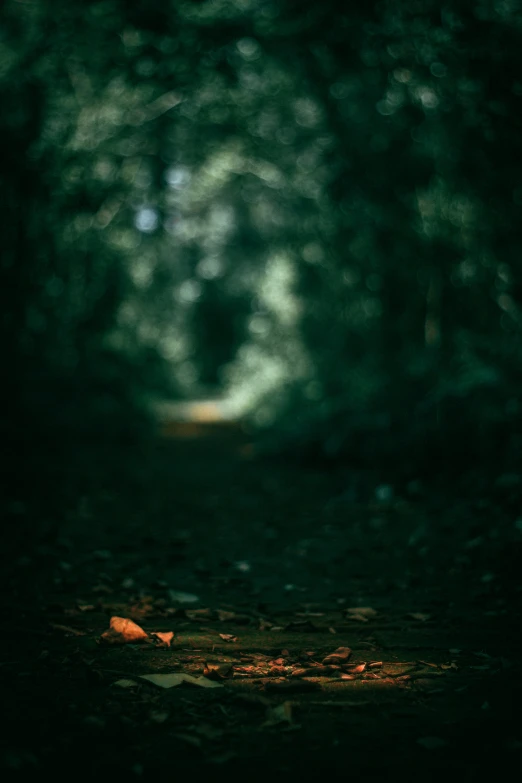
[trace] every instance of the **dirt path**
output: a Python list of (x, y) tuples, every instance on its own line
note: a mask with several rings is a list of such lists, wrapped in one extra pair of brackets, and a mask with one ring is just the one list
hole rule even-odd
[[(518, 703), (521, 693), (519, 657), (520, 591), (508, 554), (518, 544), (512, 518), (482, 497), (479, 504), (431, 497), (390, 497), (390, 490), (362, 491), (349, 470), (326, 473), (255, 459), (233, 428), (178, 427), (126, 473), (125, 455), (108, 453), (90, 490), (79, 498), (55, 546), (42, 545), (19, 558), (9, 571), (10, 591), (5, 610), (1, 670), (7, 728), (2, 737), (2, 766), (9, 775), (50, 774), (60, 778), (86, 767), (90, 775), (119, 774), (132, 779), (181, 771), (203, 777), (248, 779), (295, 778), (306, 773), (356, 775), (366, 780), (436, 778), (451, 772), (465, 780), (480, 780), (484, 774), (518, 774), (521, 768), (522, 737)], [(132, 619), (148, 634), (139, 644), (110, 644), (100, 639), (114, 616)], [(168, 688), (141, 675), (171, 675)], [(169, 646), (152, 633), (173, 631)], [(117, 479), (109, 467), (118, 461)]]

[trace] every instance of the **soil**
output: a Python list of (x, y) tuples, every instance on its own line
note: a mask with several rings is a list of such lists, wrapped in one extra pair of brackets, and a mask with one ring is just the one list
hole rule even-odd
[[(522, 772), (521, 681), (519, 657), (521, 615), (520, 554), (522, 535), (516, 509), (477, 487), (466, 496), (413, 485), (399, 493), (393, 486), (364, 484), (349, 468), (324, 469), (257, 457), (234, 427), (174, 426), (134, 460), (114, 445), (97, 458), (95, 477), (67, 488), (67, 473), (53, 472), (54, 481), (62, 480), (66, 509), (42, 524), (30, 491), (11, 504), (11, 521), (26, 537), (24, 549), (12, 554), (5, 568), (1, 675), (5, 726), (1, 736), (2, 779), (38, 774), (57, 778), (107, 775), (133, 779), (189, 773), (193, 779), (312, 779), (325, 774), (368, 780), (437, 780), (444, 774), (470, 782), (501, 774), (504, 780)], [(112, 617), (130, 618), (147, 633), (141, 643), (118, 644), (104, 636)], [(141, 677), (152, 674), (184, 674), (190, 677), (168, 689)], [(174, 632), (170, 645), (152, 634), (157, 632)]]

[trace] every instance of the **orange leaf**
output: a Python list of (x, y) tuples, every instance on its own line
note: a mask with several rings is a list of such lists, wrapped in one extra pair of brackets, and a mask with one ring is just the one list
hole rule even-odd
[(174, 636), (174, 632), (170, 631), (171, 632), (154, 632), (151, 634), (162, 642), (161, 646), (170, 647)]
[(110, 622), (110, 628), (102, 634), (101, 638), (107, 643), (112, 644), (122, 644), (142, 642), (148, 640), (148, 635), (144, 630), (130, 619), (116, 616), (112, 616)]

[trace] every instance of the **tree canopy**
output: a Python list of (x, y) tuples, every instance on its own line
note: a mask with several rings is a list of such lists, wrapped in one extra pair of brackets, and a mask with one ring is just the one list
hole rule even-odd
[(15, 410), (5, 429), (18, 419), (54, 433), (89, 430), (96, 421), (122, 437), (129, 431), (129, 415), (155, 396), (188, 397), (224, 389), (253, 428), (275, 432), (275, 441), (302, 453), (362, 460), (401, 459), (406, 471), (438, 458), (520, 459), (522, 440), (520, 418), (522, 297), (520, 211), (522, 205), (521, 108), (522, 18), (515, 2), (399, 0), (362, 4), (260, 0), (97, 0), (69, 5), (53, 0), (5, 0), (0, 43), (1, 144), (4, 154), (0, 193), (4, 222), (1, 290), (5, 410)]

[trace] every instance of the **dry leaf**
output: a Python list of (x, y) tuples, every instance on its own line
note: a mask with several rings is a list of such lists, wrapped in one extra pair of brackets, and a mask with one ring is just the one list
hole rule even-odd
[(174, 636), (174, 632), (170, 631), (171, 632), (151, 632), (152, 636), (160, 640), (161, 644), (157, 645), (159, 646), (170, 647), (172, 640)]
[(350, 666), (345, 666), (344, 669), (347, 673), (355, 675), (355, 674), (359, 674), (365, 671), (366, 667), (366, 663)]
[(366, 619), (372, 618), (377, 615), (377, 611), (371, 607), (352, 607), (345, 610), (347, 614), (352, 615), (357, 615)]
[(233, 675), (233, 667), (231, 663), (209, 663), (205, 662), (203, 673), (205, 677), (216, 680), (227, 678), (231, 678)]
[[(307, 675), (307, 673), (311, 671), (311, 669), (309, 668), (296, 668), (291, 672), (291, 676), (294, 677), (303, 677)], [(272, 668), (276, 669), (276, 666)]]
[(349, 658), (352, 652), (350, 648), (346, 647), (339, 647), (332, 653), (324, 658), (322, 662), (324, 665), (337, 664), (345, 663)]
[(187, 683), (207, 688), (211, 688), (224, 687), (219, 683), (204, 677), (196, 677), (180, 672), (175, 673), (139, 675), (141, 679), (145, 679), (153, 684), (166, 689), (179, 686), (183, 683)]
[(125, 688), (129, 688), (138, 687), (138, 683), (132, 680), (128, 679), (121, 679), (113, 683), (113, 685), (118, 687)]
[(219, 635), (221, 639), (222, 639), (227, 642), (235, 642), (237, 641), (237, 637), (232, 634), (226, 634), (220, 633)]
[(101, 639), (105, 642), (111, 644), (123, 644), (144, 642), (149, 640), (148, 634), (139, 626), (130, 619), (116, 616), (112, 616), (110, 622), (110, 628), (102, 634)]
[(299, 617), (321, 617), (325, 616), (325, 612), (319, 612), (308, 611), (304, 612), (296, 612), (295, 615)]

